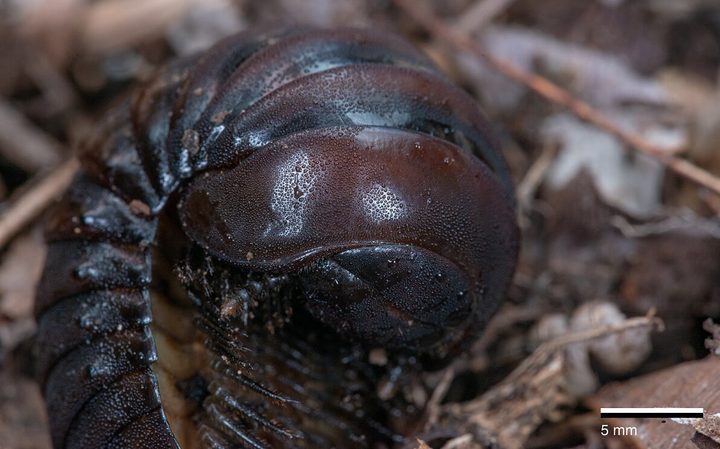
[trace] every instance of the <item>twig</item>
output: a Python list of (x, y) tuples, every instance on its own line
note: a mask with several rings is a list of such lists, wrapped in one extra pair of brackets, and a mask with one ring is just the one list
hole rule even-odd
[(650, 236), (661, 235), (671, 233), (680, 233), (694, 237), (707, 237), (720, 239), (720, 221), (698, 217), (691, 213), (686, 214), (670, 216), (660, 221), (637, 224), (631, 223), (628, 219), (621, 215), (614, 215), (610, 220), (610, 224), (621, 232), (626, 238), (644, 238)]
[(80, 38), (83, 48), (91, 54), (104, 54), (119, 50), (161, 36), (172, 24), (176, 23), (186, 14), (192, 4), (190, 0), (110, 0), (91, 4), (81, 23), (80, 30)]
[(29, 46), (26, 56), (25, 67), (28, 74), (38, 86), (43, 93), (42, 100), (45, 109), (49, 105), (53, 112), (64, 111), (68, 109), (77, 102), (77, 95), (70, 83), (60, 72), (58, 67), (51, 62), (45, 53)]
[(455, 29), (462, 33), (466, 33), (471, 34), (481, 29), (511, 5), (516, 0), (482, 0), (477, 2), (466, 10), (461, 17), (456, 23)]
[(0, 216), (0, 248), (4, 246), (10, 239), (14, 235), (36, 216), (58, 195), (62, 193), (71, 181), (79, 166), (78, 161), (74, 158), (59, 166), (49, 174), (42, 176), (37, 183), (11, 200), (10, 205)]
[(473, 441), (473, 438), (471, 434), (465, 434), (452, 439), (442, 446), (442, 449), (455, 449), (465, 447)]
[(430, 13), (419, 8), (417, 3), (406, 0), (394, 0), (399, 7), (437, 38), (445, 41), (458, 48), (472, 53), (509, 78), (524, 85), (541, 96), (568, 109), (578, 117), (604, 130), (617, 138), (630, 147), (657, 159), (674, 172), (720, 195), (720, 179), (708, 172), (686, 160), (674, 157), (662, 148), (633, 133), (624, 130), (599, 110), (575, 97), (569, 92), (546, 78), (519, 68), (504, 60), (487, 53), (481, 46), (466, 35), (452, 30)]
[[(469, 433), (473, 436), (473, 441), (482, 445), (510, 449), (521, 449), (528, 438), (544, 421), (558, 416), (558, 410), (564, 405), (572, 404), (577, 398), (566, 387), (567, 382), (564, 371), (566, 365), (567, 349), (572, 345), (606, 337), (613, 334), (644, 327), (662, 328), (662, 322), (651, 313), (646, 316), (628, 319), (619, 324), (595, 328), (585, 331), (570, 333), (543, 344), (528, 357), (507, 377), (478, 398), (461, 404), (448, 404), (443, 406), (438, 421), (442, 425), (453, 423), (458, 435)], [(428, 434), (433, 435), (433, 424), (428, 422)]]
[(653, 308), (646, 316), (630, 318), (619, 324), (608, 325), (595, 328), (585, 331), (571, 333), (553, 340), (541, 346), (538, 351), (544, 347), (549, 351), (557, 348), (561, 348), (575, 344), (589, 341), (604, 337), (608, 335), (624, 332), (631, 329), (650, 327), (658, 331), (664, 331), (664, 322), (659, 318), (655, 316), (655, 311)]
[(538, 188), (542, 183), (546, 176), (548, 171), (551, 166), (557, 151), (557, 146), (553, 145), (546, 145), (543, 149), (540, 155), (535, 161), (526, 173), (524, 179), (517, 185), (517, 197), (520, 210), (526, 212), (530, 210), (533, 198)]
[(431, 396), (426, 405), (427, 415), (428, 415), (427, 420), (428, 425), (436, 424), (438, 416), (441, 402), (445, 397), (454, 379), (456, 371), (451, 364), (444, 372), (440, 381), (433, 391)]
[[(664, 330), (664, 322), (655, 316), (652, 310), (647, 316), (637, 317), (627, 319), (620, 324), (608, 325), (590, 329), (586, 331), (573, 332), (556, 338), (548, 342), (544, 343), (539, 347), (526, 359), (507, 377), (502, 381), (501, 385), (513, 385), (519, 380), (528, 376), (528, 373), (532, 373), (535, 367), (544, 363), (539, 361), (551, 359), (553, 354), (568, 347), (569, 346), (594, 340), (610, 335), (624, 332), (631, 329), (644, 328), (648, 327), (660, 331)], [(466, 403), (465, 407), (472, 408), (473, 404), (481, 404), (480, 400)]]
[(7, 159), (26, 171), (33, 172), (50, 167), (59, 162), (61, 153), (59, 144), (54, 141), (54, 139), (35, 127), (21, 114), (5, 100), (0, 99), (0, 154)]

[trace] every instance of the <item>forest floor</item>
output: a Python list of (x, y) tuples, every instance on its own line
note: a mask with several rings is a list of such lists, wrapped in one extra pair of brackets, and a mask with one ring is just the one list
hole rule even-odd
[[(720, 2), (713, 0), (262, 0), (6, 0), (0, 3), (0, 240), (0, 449), (49, 449), (43, 400), (31, 376), (30, 340), (35, 328), (33, 314), (34, 290), (44, 263), (43, 211), (58, 196), (75, 171), (74, 148), (107, 108), (133, 85), (173, 57), (199, 51), (224, 36), (268, 22), (300, 22), (325, 26), (375, 26), (401, 33), (426, 51), (447, 74), (476, 97), (495, 125), (516, 186), (518, 216), (523, 238), (519, 266), (505, 303), (475, 348), (432, 380), (435, 390), (427, 405), (434, 422), (453, 424), (457, 434), (418, 442), (418, 447), (481, 448), (479, 431), (491, 433), (503, 448), (584, 448), (720, 448), (720, 396), (720, 328), (711, 321), (720, 322)], [(704, 407), (707, 419), (687, 422), (600, 418), (599, 407)]]

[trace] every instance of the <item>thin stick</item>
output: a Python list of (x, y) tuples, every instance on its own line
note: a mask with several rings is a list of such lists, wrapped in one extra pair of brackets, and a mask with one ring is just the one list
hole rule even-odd
[(61, 154), (60, 147), (53, 138), (35, 127), (7, 101), (0, 99), (0, 153), (7, 159), (26, 171), (33, 172), (53, 166), (60, 161)]
[(463, 434), (463, 435), (456, 437), (452, 439), (442, 446), (442, 449), (454, 449), (466, 447), (473, 442), (473, 438), (471, 434)]
[(428, 415), (427, 422), (429, 425), (436, 424), (440, 409), (440, 404), (445, 397), (455, 377), (455, 370), (452, 365), (446, 369), (439, 383), (435, 388), (431, 396), (426, 405), (427, 415)]
[(419, 8), (417, 3), (406, 0), (394, 0), (399, 7), (431, 33), (434, 37), (447, 42), (458, 48), (472, 53), (509, 78), (524, 85), (541, 96), (568, 109), (578, 117), (604, 130), (617, 138), (630, 147), (655, 158), (676, 173), (720, 195), (720, 179), (708, 172), (686, 160), (672, 156), (662, 148), (651, 143), (639, 136), (624, 130), (599, 110), (575, 97), (568, 91), (541, 76), (524, 70), (502, 59), (485, 52), (481, 46), (466, 35), (452, 30), (430, 13)]
[(518, 185), (516, 190), (517, 194), (519, 209), (526, 212), (530, 210), (533, 197), (545, 178), (551, 166), (558, 148), (554, 145), (545, 145), (539, 157), (533, 163), (526, 173), (525, 177)]
[(73, 158), (59, 166), (49, 174), (45, 175), (34, 185), (14, 198), (10, 200), (10, 205), (0, 216), (0, 248), (4, 246), (10, 239), (45, 208), (49, 203), (66, 189), (79, 167), (78, 161)]
[(567, 346), (601, 338), (612, 334), (621, 333), (631, 329), (644, 328), (650, 328), (659, 331), (663, 331), (665, 327), (664, 322), (659, 318), (654, 315), (654, 310), (651, 310), (646, 316), (636, 317), (627, 319), (621, 323), (603, 326), (584, 331), (573, 332), (556, 338), (540, 346), (536, 351), (545, 350), (550, 351), (562, 348)]
[[(648, 328), (659, 331), (663, 331), (665, 327), (664, 322), (655, 316), (653, 309), (645, 316), (637, 317), (626, 319), (622, 323), (602, 326), (582, 331), (573, 332), (560, 336), (541, 345), (528, 357), (509, 375), (502, 382), (502, 384), (511, 385), (519, 378), (526, 376), (528, 372), (532, 372), (538, 364), (542, 364), (554, 356), (552, 355), (569, 346), (603, 338), (609, 335), (620, 333), (633, 329), (644, 328)], [(468, 406), (472, 406), (483, 403), (480, 399), (466, 403)]]
[(166, 31), (172, 24), (179, 23), (181, 18), (187, 13), (193, 3), (189, 0), (107, 0), (102, 2), (94, 2), (89, 6), (80, 26), (80, 39), (83, 49), (94, 55), (102, 55), (116, 51), (163, 36)]
[(593, 340), (632, 329), (643, 328), (661, 328), (662, 322), (651, 314), (646, 316), (627, 319), (621, 323), (564, 335), (541, 345), (503, 380), (478, 398), (461, 404), (448, 404), (443, 408), (444, 418), (462, 423), (457, 432), (467, 432), (472, 429), (472, 435), (490, 435), (500, 448), (519, 449), (524, 446), (527, 439), (542, 423), (555, 414), (562, 405), (572, 404), (574, 397), (566, 388), (567, 378), (563, 372), (568, 356), (565, 351), (568, 346)]

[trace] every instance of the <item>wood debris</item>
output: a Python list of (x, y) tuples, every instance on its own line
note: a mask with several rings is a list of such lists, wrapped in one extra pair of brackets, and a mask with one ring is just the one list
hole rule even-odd
[(641, 317), (626, 320), (616, 325), (601, 325), (597, 328), (565, 334), (541, 345), (533, 354), (522, 362), (508, 377), (477, 399), (464, 403), (440, 406), (438, 422), (425, 432), (429, 435), (436, 434), (440, 429), (449, 428), (457, 429), (453, 439), (468, 434), (472, 436), (470, 443), (479, 448), (492, 449), (521, 449), (529, 437), (542, 423), (558, 421), (566, 415), (562, 408), (572, 405), (578, 398), (567, 387), (566, 366), (570, 352), (574, 347), (640, 328), (657, 328), (663, 325), (654, 317)]
[[(692, 447), (691, 442), (695, 433), (698, 432), (713, 440), (720, 442), (720, 433), (718, 433), (718, 418), (716, 414), (720, 412), (720, 358), (711, 356), (700, 361), (686, 362), (671, 368), (620, 383), (610, 384), (586, 400), (587, 405), (599, 412), (600, 407), (701, 407), (705, 409), (706, 420), (686, 420), (683, 425), (671, 420), (626, 418), (616, 418), (606, 422), (612, 426), (619, 427), (633, 427), (638, 429), (637, 434), (626, 436), (640, 449), (687, 449)], [(697, 436), (697, 440), (705, 440)]]

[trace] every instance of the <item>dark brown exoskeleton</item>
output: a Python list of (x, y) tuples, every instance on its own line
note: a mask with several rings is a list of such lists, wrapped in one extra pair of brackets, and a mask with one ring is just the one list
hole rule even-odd
[[(472, 98), (443, 77), (425, 57), (401, 39), (378, 31), (294, 29), (239, 34), (224, 40), (199, 56), (182, 59), (167, 67), (109, 115), (82, 153), (82, 170), (50, 216), (48, 260), (37, 297), (39, 376), (47, 402), (53, 443), (56, 449), (199, 448), (390, 448), (410, 432), (419, 413), (401, 394), (378, 386), (446, 362), (473, 341), (497, 307), (514, 271), (518, 244), (510, 179), (485, 118)], [(172, 296), (173, 278), (181, 280), (188, 304), (154, 298)], [(368, 355), (379, 348), (386, 358), (369, 364)]]

